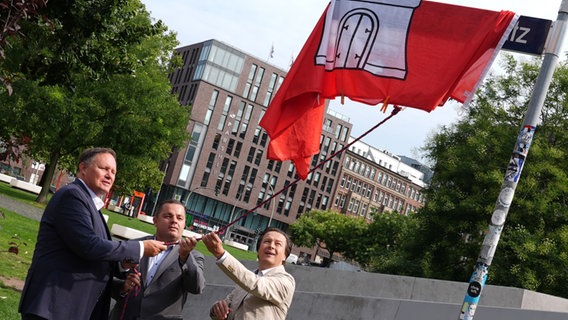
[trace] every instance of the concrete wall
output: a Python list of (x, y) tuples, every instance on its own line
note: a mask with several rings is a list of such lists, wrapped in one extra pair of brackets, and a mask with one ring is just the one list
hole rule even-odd
[[(457, 320), (468, 283), (465, 283), (349, 271), (333, 270), (315, 267), (288, 265), (287, 270), (296, 278), (296, 290), (293, 302), (288, 314), (288, 319), (312, 319), (316, 320), (355, 319), (406, 320), (412, 319), (435, 320)], [(521, 289), (487, 285), (482, 294), (479, 307), (476, 313), (475, 319), (524, 320), (556, 320), (568, 318), (568, 300)], [(190, 296), (184, 310), (186, 319), (208, 319), (209, 308), (216, 301), (225, 297), (232, 289), (234, 285), (216, 266), (212, 257), (207, 257), (205, 269), (207, 284), (204, 294)], [(256, 262), (249, 261), (244, 263), (251, 269), (256, 268)]]

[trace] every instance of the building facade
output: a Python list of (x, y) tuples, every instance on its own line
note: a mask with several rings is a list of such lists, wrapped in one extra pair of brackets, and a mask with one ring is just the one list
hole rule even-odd
[(328, 110), (323, 125), (320, 154), (313, 157), (312, 168), (326, 158), (331, 158), (311, 173), (305, 181), (298, 180), (293, 163), (268, 160), (266, 155), (269, 139), (267, 134), (258, 124), (287, 73), (265, 61), (247, 54), (215, 39), (176, 49), (183, 59), (183, 66), (171, 74), (172, 90), (178, 94), (180, 103), (191, 106), (191, 116), (187, 128), (192, 140), (182, 149), (175, 150), (163, 166), (165, 174), (158, 201), (175, 198), (185, 202), (190, 226), (197, 232), (207, 232), (223, 228), (236, 219), (240, 218), (236, 223), (228, 228), (225, 238), (253, 248), (259, 231), (269, 226), (275, 226), (285, 230), (303, 213), (312, 209), (328, 210), (332, 205), (332, 195), (337, 187), (344, 154), (334, 157), (329, 157), (347, 145), (352, 126), (344, 116)]
[(360, 141), (353, 142), (354, 138), (350, 138), (350, 147), (346, 153), (339, 178), (339, 184), (334, 196), (332, 208), (348, 215), (359, 216), (371, 221), (371, 214), (374, 210), (378, 212), (395, 211), (407, 215), (424, 205), (425, 199), (421, 190), (427, 186), (425, 179), (425, 173), (402, 161), (401, 157), (384, 150), (380, 150)]

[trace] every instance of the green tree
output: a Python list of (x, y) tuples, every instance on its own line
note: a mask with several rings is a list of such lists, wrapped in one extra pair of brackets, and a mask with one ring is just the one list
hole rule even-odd
[(345, 253), (360, 245), (357, 240), (366, 228), (366, 223), (363, 219), (349, 216), (336, 212), (328, 211), (313, 210), (302, 215), (297, 221), (290, 225), (290, 235), (293, 242), (296, 246), (312, 247), (317, 246), (318, 249), (325, 250), (329, 254), (329, 258), (323, 258), (322, 267), (329, 267), (333, 259), (334, 253)]
[[(465, 116), (456, 123), (445, 127), (428, 142), (424, 149), (434, 164), (435, 173), (431, 185), (426, 191), (427, 203), (416, 215), (419, 228), (414, 237), (407, 239), (402, 255), (413, 261), (415, 276), (462, 281), (467, 281), (475, 264), (504, 176), (539, 70), (540, 60), (519, 62), (509, 55), (503, 62), (504, 72), (490, 77), (479, 90)], [(567, 113), (568, 66), (563, 62), (556, 72), (543, 109), (543, 113), (524, 167), (490, 271), (488, 283), (525, 288), (551, 294), (568, 297), (566, 288), (568, 260), (568, 208), (566, 200), (568, 195), (567, 159), (568, 135), (565, 129), (568, 124)]]
[(417, 230), (416, 220), (413, 215), (406, 216), (395, 211), (382, 213), (376, 212), (372, 213), (372, 221), (368, 224), (364, 234), (358, 241), (362, 244), (353, 250), (354, 256), (347, 255), (345, 256), (356, 261), (366, 269), (373, 272), (388, 273), (410, 273), (410, 271), (404, 271), (400, 269), (410, 270), (411, 263), (399, 264), (401, 260), (400, 254), (405, 250), (400, 247), (405, 245), (405, 240), (413, 237)]
[[(2, 66), (5, 58), (4, 48), (9, 45), (9, 39), (19, 36), (22, 36), (20, 22), (23, 19), (35, 18), (38, 14), (38, 9), (45, 6), (48, 0), (31, 0), (29, 1), (21, 1), (17, 2), (13, 1), (2, 1), (0, 4), (0, 24), (2, 27), (0, 30), (0, 66)], [(12, 83), (12, 75), (10, 71), (3, 67), (0, 67), (0, 80), (9, 94), (12, 94), (13, 90), (11, 83)]]
[(50, 23), (35, 23), (31, 21), (22, 23), (22, 30), (26, 36), (12, 52), (7, 54), (8, 67), (15, 67), (22, 71), (25, 78), (32, 80), (37, 80), (46, 85), (56, 85), (72, 88), (86, 75), (92, 80), (104, 80), (117, 73), (134, 73), (142, 61), (137, 55), (135, 44), (139, 44), (149, 36), (163, 33), (165, 28), (160, 20), (153, 25), (144, 6), (138, 0), (50, 0), (47, 6), (39, 11)]
[[(31, 158), (44, 161), (46, 165), (39, 202), (45, 201), (56, 166), (75, 172), (75, 161), (80, 151), (89, 146), (108, 146), (117, 150), (119, 170), (115, 184), (122, 191), (129, 192), (133, 189), (157, 188), (161, 180), (161, 174), (158, 169), (159, 162), (166, 159), (173, 148), (182, 146), (187, 137), (185, 129), (188, 118), (188, 108), (180, 105), (172, 94), (168, 74), (173, 51), (177, 43), (173, 34), (160, 22), (153, 24), (144, 6), (137, 1), (118, 1), (119, 6), (114, 6), (96, 13), (97, 19), (71, 26), (69, 32), (78, 33), (77, 43), (69, 43), (69, 48), (58, 48), (65, 45), (63, 30), (57, 39), (47, 35), (40, 25), (37, 30), (30, 29), (35, 38), (29, 37), (11, 51), (12, 62), (19, 60), (32, 63), (21, 69), (26, 78), (13, 83), (18, 92), (10, 97), (1, 97), (3, 116), (0, 120), (0, 138), (5, 141), (18, 137), (28, 140), (25, 151)], [(67, 30), (67, 24), (79, 20), (91, 10), (76, 6), (86, 1), (50, 2), (53, 21), (57, 21), (55, 29)], [(30, 48), (33, 44), (43, 58), (44, 66), (34, 65), (29, 53), (21, 57), (17, 55)], [(63, 11), (71, 2), (73, 10)], [(96, 62), (99, 50), (103, 51)], [(92, 26), (98, 22), (104, 26)], [(75, 13), (78, 17), (68, 17)], [(63, 50), (60, 57), (58, 50)]]

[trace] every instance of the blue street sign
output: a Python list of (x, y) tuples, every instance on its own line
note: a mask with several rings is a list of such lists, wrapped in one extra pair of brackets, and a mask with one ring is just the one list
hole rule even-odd
[(501, 49), (524, 53), (538, 55), (543, 53), (546, 42), (552, 21), (538, 18), (524, 16), (520, 16), (518, 21)]

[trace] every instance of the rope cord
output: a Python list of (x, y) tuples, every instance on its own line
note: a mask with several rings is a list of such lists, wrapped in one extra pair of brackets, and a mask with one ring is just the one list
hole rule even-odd
[[(123, 320), (124, 318), (126, 309), (130, 294), (132, 290), (129, 290), (124, 298), (124, 301), (123, 306), (121, 312), (120, 318), (118, 319)], [(136, 286), (134, 289), (134, 295), (137, 296), (140, 292), (141, 289), (140, 286)], [(138, 270), (135, 268), (133, 268), (133, 273), (138, 273)]]

